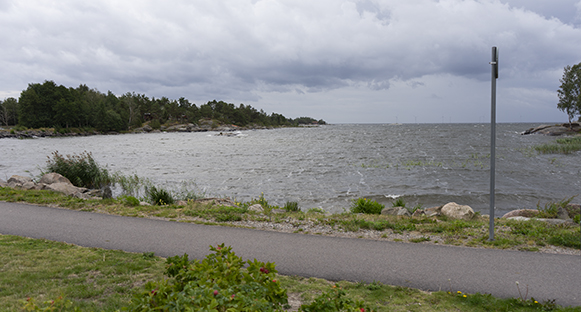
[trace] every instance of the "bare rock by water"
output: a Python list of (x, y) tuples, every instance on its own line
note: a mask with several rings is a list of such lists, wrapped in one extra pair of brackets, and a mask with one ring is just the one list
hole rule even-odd
[(518, 210), (514, 210), (507, 213), (500, 218), (502, 218), (507, 219), (505, 218), (518, 217), (516, 216), (530, 218), (537, 216), (539, 212), (538, 210), (530, 209), (520, 209)]
[(450, 218), (455, 219), (459, 219), (468, 220), (472, 219), (474, 215), (474, 211), (473, 210), (470, 206), (464, 205), (460, 205), (454, 202), (452, 202), (443, 206), (441, 210), (442, 215), (444, 215)]

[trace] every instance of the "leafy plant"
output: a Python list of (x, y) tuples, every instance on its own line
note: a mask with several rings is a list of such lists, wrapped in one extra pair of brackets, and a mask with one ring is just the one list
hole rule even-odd
[(283, 208), (285, 210), (289, 212), (296, 212), (300, 211), (300, 209), (298, 203), (299, 202), (286, 202)]
[(274, 263), (265, 263), (254, 260), (244, 261), (228, 248), (222, 244), (215, 247), (209, 246), (212, 253), (200, 262), (196, 260), (189, 262), (187, 254), (168, 258), (166, 273), (169, 279), (156, 282), (148, 282), (145, 286), (145, 291), (134, 296), (128, 309), (130, 311), (163, 310), (186, 311), (282, 311), (287, 306), (288, 302), (286, 290), (282, 288), (275, 275), (276, 271)]
[(354, 200), (349, 210), (353, 213), (377, 214), (378, 214), (382, 213), (381, 212), (385, 207), (384, 205), (380, 204), (377, 202), (372, 200), (368, 200), (365, 198), (361, 198)]
[(151, 186), (146, 188), (146, 193), (152, 204), (157, 205), (169, 205), (173, 204), (175, 200), (174, 199), (171, 193), (166, 190), (162, 188), (156, 188), (155, 186)]
[(44, 172), (56, 172), (67, 178), (76, 186), (90, 188), (100, 188), (109, 185), (113, 182), (113, 177), (109, 175), (108, 170), (99, 166), (93, 158), (91, 152), (84, 152), (79, 155), (69, 155), (63, 156), (56, 151), (51, 155), (54, 157), (48, 157), (47, 165)]
[(544, 205), (544, 207), (541, 207), (539, 202), (537, 205), (537, 209), (540, 213), (536, 217), (543, 218), (557, 218), (559, 209), (565, 209), (567, 212), (567, 206), (576, 196), (570, 197), (572, 198), (562, 200), (558, 202), (551, 202)]

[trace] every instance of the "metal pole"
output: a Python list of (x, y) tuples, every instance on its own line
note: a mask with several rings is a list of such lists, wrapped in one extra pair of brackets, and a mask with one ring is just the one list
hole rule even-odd
[(494, 241), (494, 221), (495, 199), (495, 156), (496, 134), (496, 80), (498, 77), (498, 51), (497, 47), (492, 47), (492, 60), (490, 63), (492, 66), (491, 93), (491, 141), (490, 164), (490, 209), (489, 216), (490, 214), (489, 231), (489, 241)]

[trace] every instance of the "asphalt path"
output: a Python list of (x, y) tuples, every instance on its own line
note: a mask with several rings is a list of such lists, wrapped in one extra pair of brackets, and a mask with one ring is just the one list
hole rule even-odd
[(501, 298), (520, 297), (515, 283), (519, 282), (523, 296), (528, 284), (528, 296), (540, 301), (555, 299), (558, 304), (569, 306), (581, 306), (581, 256), (547, 254), (528, 252), (415, 244), (285, 233), (228, 227), (214, 226), (117, 216), (15, 203), (0, 202), (0, 234), (14, 235), (60, 241), (83, 246), (137, 252), (154, 252), (157, 256), (167, 257), (187, 253), (191, 258), (202, 259), (209, 253), (209, 245), (225, 244), (233, 247), (233, 251), (244, 259), (255, 259), (266, 262), (275, 262), (280, 274), (322, 278), (334, 281), (342, 280), (371, 282), (378, 281), (385, 284), (409, 287), (430, 291), (449, 290), (470, 293), (488, 293)]

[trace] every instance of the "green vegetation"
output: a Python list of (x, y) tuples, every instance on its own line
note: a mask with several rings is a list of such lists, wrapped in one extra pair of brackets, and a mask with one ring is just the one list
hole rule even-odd
[(318, 121), (309, 117), (300, 117), (294, 120), (277, 113), (267, 114), (263, 110), (259, 111), (248, 105), (241, 104), (237, 107), (233, 104), (215, 100), (207, 102), (199, 107), (182, 97), (177, 100), (171, 100), (165, 97), (159, 99), (151, 98), (141, 94), (127, 93), (118, 97), (110, 91), (102, 93), (83, 84), (76, 88), (68, 88), (62, 85), (57, 86), (52, 80), (41, 83), (30, 83), (17, 100), (13, 98), (8, 98), (0, 102), (0, 125), (18, 125), (25, 128), (53, 128), (56, 133), (85, 132), (80, 130), (96, 130), (102, 132), (114, 131), (119, 132), (139, 127), (146, 121), (150, 121), (150, 126), (155, 129), (159, 129), (165, 123), (197, 123), (201, 119), (208, 118), (222, 123), (240, 126), (256, 125), (261, 126), (295, 126), (303, 124), (326, 124), (322, 119)]
[(533, 147), (533, 150), (540, 154), (570, 154), (581, 150), (581, 136), (573, 136), (575, 137), (560, 138), (555, 141), (555, 143), (549, 143), (536, 146)]
[(381, 212), (385, 207), (384, 205), (380, 204), (377, 202), (372, 200), (368, 200), (365, 198), (358, 198), (360, 199), (353, 200), (353, 202), (349, 210), (353, 213), (376, 214), (380, 214)]
[(132, 298), (128, 311), (138, 311), (162, 309), (168, 310), (172, 307), (184, 307), (176, 311), (185, 311), (187, 306), (192, 311), (238, 311), (282, 311), (282, 307), (288, 303), (286, 290), (282, 288), (280, 283), (276, 278), (276, 271), (274, 263), (265, 263), (257, 261), (244, 261), (233, 253), (230, 247), (226, 247), (222, 244), (215, 247), (210, 246), (211, 254), (201, 261), (196, 260), (189, 262), (187, 254), (168, 258), (165, 272), (169, 279), (147, 283), (144, 290)]
[(300, 209), (298, 203), (299, 202), (286, 202), (283, 208), (285, 210), (289, 212), (296, 212), (300, 211)]
[(398, 198), (392, 203), (392, 207), (400, 207), (405, 208), (406, 206), (406, 204), (403, 198)]
[(54, 151), (52, 160), (49, 156), (46, 167), (41, 174), (49, 172), (55, 172), (60, 174), (70, 180), (75, 186), (89, 188), (100, 188), (109, 185), (113, 182), (113, 177), (109, 175), (108, 170), (99, 166), (93, 158), (91, 153), (84, 152), (79, 155), (67, 155), (63, 157), (56, 151)]
[(80, 311), (115, 311), (127, 305), (136, 288), (141, 288), (147, 281), (161, 279), (164, 266), (158, 258), (146, 258), (139, 254), (126, 253), (121, 251), (92, 248), (84, 248), (69, 244), (14, 236), (0, 235), (0, 262), (3, 266), (0, 270), (0, 306), (2, 311), (21, 311), (22, 305), (48, 307), (54, 299), (54, 305), (64, 304), (71, 300)]
[[(0, 261), (3, 265), (0, 277), (0, 305), (3, 311), (93, 311), (118, 311), (125, 307), (132, 309), (140, 302), (147, 304), (158, 302), (176, 303), (187, 298), (173, 297), (169, 295), (187, 291), (195, 292), (212, 291), (206, 297), (191, 299), (198, 302), (215, 299), (223, 307), (233, 298), (241, 301), (262, 291), (273, 293), (282, 305), (287, 296), (300, 301), (293, 306), (301, 311), (360, 311), (361, 306), (367, 311), (560, 311), (581, 311), (581, 307), (562, 308), (550, 301), (541, 302), (522, 296), (510, 299), (499, 299), (487, 294), (468, 294), (451, 287), (442, 291), (431, 293), (404, 287), (386, 285), (379, 282), (368, 283), (331, 282), (322, 279), (275, 275), (274, 263), (250, 262), (255, 265), (251, 271), (240, 268), (243, 261), (222, 245), (213, 248), (215, 252), (200, 262), (189, 262), (186, 257), (160, 258), (151, 253), (139, 254), (93, 248), (86, 248), (63, 243), (5, 235), (0, 235)], [(228, 296), (229, 289), (241, 288), (253, 279), (258, 291), (247, 288), (240, 290), (244, 295)], [(214, 277), (220, 281), (214, 285), (199, 289), (185, 286), (206, 283), (205, 277)], [(224, 270), (234, 273), (229, 275), (221, 274)], [(183, 270), (183, 266), (195, 269), (190, 271)], [(225, 267), (226, 262), (233, 264), (229, 268)], [(249, 276), (247, 281), (239, 276)], [(178, 285), (185, 285), (181, 291)], [(336, 308), (343, 305), (342, 310)]]

